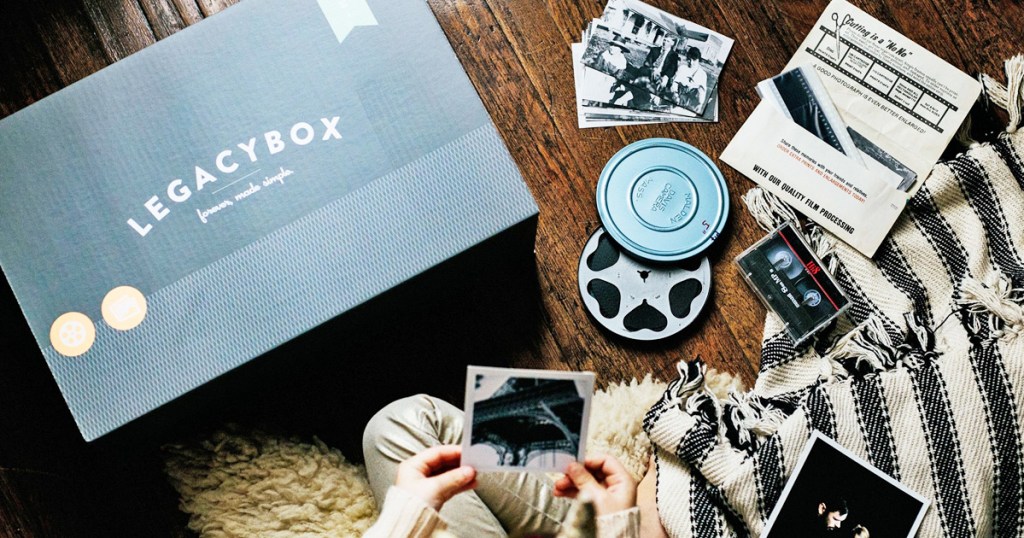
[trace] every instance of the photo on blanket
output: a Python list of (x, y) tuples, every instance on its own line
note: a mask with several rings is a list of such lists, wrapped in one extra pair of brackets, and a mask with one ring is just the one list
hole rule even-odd
[(716, 98), (718, 80), (733, 43), (732, 39), (692, 22), (674, 16), (636, 0), (611, 0), (600, 20), (592, 22), (588, 28), (583, 63), (587, 66), (612, 76), (625, 84), (637, 101), (667, 101), (699, 114)]
[(891, 477), (862, 460), (830, 438), (815, 430), (800, 457), (794, 471), (769, 519), (762, 537), (768, 538), (829, 536), (834, 537), (871, 538), (907, 537), (915, 536), (930, 502)]
[(500, 471), (564, 472), (569, 463), (582, 460), (585, 453), (585, 441), (595, 378), (594, 373), (493, 368), (469, 366), (467, 372), (462, 462), (481, 472)]

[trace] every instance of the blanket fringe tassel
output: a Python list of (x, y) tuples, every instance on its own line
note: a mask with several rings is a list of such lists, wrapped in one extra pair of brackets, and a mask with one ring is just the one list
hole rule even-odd
[(972, 118), (970, 114), (968, 114), (958, 130), (954, 138), (961, 145), (965, 147), (970, 148), (977, 146), (980, 143), (972, 137), (971, 132), (973, 124)]
[(839, 266), (839, 258), (836, 254), (837, 248), (837, 244), (835, 240), (828, 235), (824, 233), (824, 229), (818, 226), (813, 226), (809, 231), (807, 235), (807, 239), (815, 253), (821, 260), (827, 270), (830, 274), (835, 275)]
[(787, 221), (798, 222), (796, 215), (790, 207), (776, 196), (759, 187), (754, 187), (741, 197), (748, 210), (760, 227), (767, 231), (771, 231)]
[[(760, 227), (767, 231), (771, 231), (788, 221), (795, 222), (799, 228), (799, 220), (792, 208), (776, 196), (760, 187), (754, 187), (747, 191), (741, 198), (748, 210)], [(836, 243), (826, 235), (819, 226), (809, 226), (806, 235), (811, 247), (824, 264), (827, 270), (834, 274), (839, 264), (838, 256), (834, 256), (836, 249)]]
[[(1009, 119), (1006, 129), (1007, 133), (1014, 133), (1019, 129), (1024, 118), (1024, 55), (1019, 54), (1005, 61), (1004, 67), (1008, 84), (1004, 85), (987, 74), (980, 75), (979, 79), (982, 85), (982, 97), (989, 103), (1007, 111)], [(963, 143), (965, 139), (970, 140), (969, 135), (961, 136), (965, 129), (963, 125), (958, 135), (958, 139)], [(965, 122), (966, 129), (970, 128), (969, 122)]]
[(774, 434), (787, 418), (787, 414), (780, 409), (774, 407), (758, 398), (745, 396), (735, 393), (730, 395), (729, 402), (734, 410), (734, 416), (738, 417), (736, 424), (738, 429), (748, 431), (763, 439)]
[(987, 325), (990, 339), (1008, 339), (1018, 337), (1024, 330), (1024, 289), (1014, 288), (1008, 278), (999, 276), (985, 283), (972, 278), (966, 279), (961, 286), (960, 296), (955, 302), (964, 309), (968, 324), (972, 331), (979, 332)]

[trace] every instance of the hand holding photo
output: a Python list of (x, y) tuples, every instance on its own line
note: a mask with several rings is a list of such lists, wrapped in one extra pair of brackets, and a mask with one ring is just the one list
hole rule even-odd
[(911, 537), (915, 535), (929, 505), (929, 501), (856, 456), (836, 442), (814, 430), (765, 528), (763, 538), (838, 536), (851, 536), (857, 538)]
[(469, 366), (467, 372), (465, 411), (466, 416), (461, 465), (474, 467), (477, 471), (506, 471), (563, 472), (571, 462), (583, 460), (585, 450), (585, 442), (595, 378), (594, 373), (492, 368)]

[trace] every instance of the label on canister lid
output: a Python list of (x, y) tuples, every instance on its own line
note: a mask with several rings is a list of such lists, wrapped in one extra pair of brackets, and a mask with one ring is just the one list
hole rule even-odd
[(706, 250), (720, 234), (725, 225), (729, 210), (729, 195), (722, 173), (705, 154), (690, 145), (673, 139), (654, 138), (633, 143), (619, 151), (604, 168), (597, 186), (597, 206), (602, 223), (609, 234), (624, 248), (637, 256), (654, 261), (676, 261), (692, 257)]

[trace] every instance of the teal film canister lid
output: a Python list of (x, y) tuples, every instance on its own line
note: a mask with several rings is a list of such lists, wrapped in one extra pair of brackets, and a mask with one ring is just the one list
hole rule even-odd
[(690, 258), (706, 250), (720, 234), (725, 225), (729, 210), (729, 195), (723, 176), (707, 155), (690, 145), (673, 139), (651, 138), (630, 144), (614, 155), (603, 170), (597, 185), (597, 209), (604, 228), (623, 248), (644, 259), (667, 262)]

